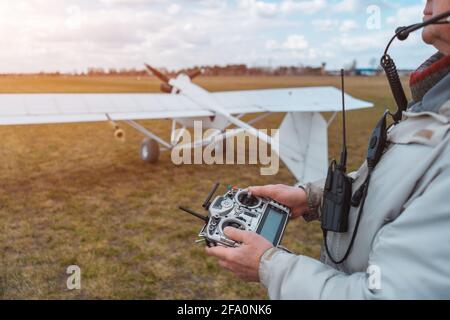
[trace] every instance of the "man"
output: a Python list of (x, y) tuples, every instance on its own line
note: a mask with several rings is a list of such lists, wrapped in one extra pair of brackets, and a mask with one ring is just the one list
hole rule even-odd
[[(218, 258), (220, 265), (230, 270), (245, 281), (259, 281), (267, 288), (271, 299), (385, 299), (450, 298), (450, 173), (450, 25), (430, 25), (423, 30), (423, 41), (439, 50), (411, 76), (410, 85), (413, 99), (401, 122), (388, 132), (388, 147), (372, 174), (358, 233), (349, 256), (344, 262), (336, 265), (323, 249), (320, 261), (304, 256), (298, 256), (273, 247), (268, 241), (254, 233), (227, 227), (226, 233), (229, 237), (243, 243), (239, 248), (214, 247), (206, 249), (208, 254)], [(254, 195), (270, 197), (290, 207), (294, 218), (304, 216), (307, 221), (320, 219), (323, 185), (310, 183), (301, 188), (278, 185), (249, 188)], [(327, 240), (331, 256), (338, 260), (343, 257), (348, 247), (354, 230), (358, 209), (352, 206), (349, 217), (349, 232), (341, 234), (329, 232)], [(428, 19), (450, 9), (450, 0), (428, 0), (424, 12), (424, 19)], [(353, 192), (363, 183), (367, 175), (367, 166), (365, 162), (358, 171), (352, 174), (354, 179)], [(371, 278), (367, 270), (373, 273)]]

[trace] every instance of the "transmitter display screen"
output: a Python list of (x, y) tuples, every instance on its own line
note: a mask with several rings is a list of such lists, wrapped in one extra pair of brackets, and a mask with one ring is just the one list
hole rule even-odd
[(258, 233), (265, 238), (271, 242), (275, 245), (277, 245), (284, 225), (285, 219), (288, 217), (284, 214), (270, 207), (266, 211), (262, 221), (258, 228), (257, 234)]

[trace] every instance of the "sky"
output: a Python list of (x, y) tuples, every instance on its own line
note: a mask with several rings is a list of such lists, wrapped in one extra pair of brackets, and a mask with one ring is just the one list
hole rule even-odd
[[(115, 68), (142, 68), (144, 63), (171, 69), (204, 65), (246, 64), (250, 66), (276, 67), (282, 65), (319, 65), (323, 62), (327, 62), (327, 69), (337, 69), (347, 66), (356, 59), (359, 67), (374, 67), (378, 62), (389, 39), (397, 27), (421, 21), (425, 0), (260, 0), (25, 0), (0, 0), (0, 73), (48, 71), (81, 72), (90, 67)], [(420, 33), (416, 33), (405, 42), (395, 42), (391, 52), (399, 68), (414, 69), (436, 51), (432, 48), (422, 43)]]

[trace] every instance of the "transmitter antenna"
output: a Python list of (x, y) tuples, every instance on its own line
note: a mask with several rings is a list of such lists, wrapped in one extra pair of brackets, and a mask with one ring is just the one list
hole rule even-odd
[(211, 202), (210, 201), (213, 196), (217, 190), (220, 185), (220, 183), (216, 183), (213, 187), (202, 205), (202, 207), (206, 210), (208, 210), (211, 204)]
[(342, 109), (343, 129), (343, 144), (341, 154), (340, 163), (339, 165), (341, 169), (345, 172), (346, 170), (347, 158), (347, 154), (346, 133), (346, 124), (345, 103), (345, 88), (344, 77), (345, 77), (344, 73), (344, 69), (341, 69), (341, 84), (342, 104)]
[(206, 223), (208, 223), (209, 218), (204, 216), (203, 215), (196, 212), (191, 209), (181, 206), (179, 206), (179, 209), (188, 213), (192, 215), (197, 218), (198, 218), (202, 220)]

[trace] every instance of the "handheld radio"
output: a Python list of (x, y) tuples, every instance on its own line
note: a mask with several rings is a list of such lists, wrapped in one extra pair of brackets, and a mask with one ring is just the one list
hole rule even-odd
[(343, 144), (339, 164), (334, 159), (331, 163), (329, 167), (324, 189), (322, 215), (321, 226), (323, 231), (331, 231), (339, 233), (347, 232), (348, 226), (348, 215), (350, 208), (352, 189), (352, 179), (347, 175), (346, 170), (347, 157), (346, 134), (345, 106), (344, 75), (344, 70), (341, 70), (342, 107), (343, 125)]
[[(366, 157), (368, 168), (368, 174), (365, 181), (358, 190), (356, 190), (352, 197), (352, 186), (353, 180), (347, 175), (346, 170), (347, 152), (346, 137), (345, 99), (344, 88), (344, 71), (341, 69), (342, 101), (343, 125), (343, 143), (340, 162), (332, 161), (329, 168), (324, 189), (323, 203), (321, 219), (321, 225), (323, 232), (324, 242), (324, 246), (328, 256), (334, 264), (340, 264), (346, 260), (350, 253), (354, 243), (357, 234), (370, 181), (370, 177), (373, 170), (379, 161), (387, 144), (386, 125), (386, 118), (389, 113), (387, 110), (377, 124), (370, 137)], [(351, 206), (359, 208), (353, 233), (349, 245), (342, 258), (338, 259), (332, 256), (328, 247), (327, 236), (327, 232), (343, 233), (348, 232), (348, 219)]]
[(226, 227), (233, 227), (242, 230), (255, 232), (268, 240), (275, 246), (279, 246), (283, 236), (290, 214), (290, 209), (283, 205), (271, 199), (253, 196), (247, 189), (241, 189), (235, 186), (228, 186), (226, 194), (215, 197), (213, 201), (210, 201), (220, 185), (217, 183), (208, 195), (202, 206), (208, 212), (208, 216), (205, 216), (185, 207), (178, 208), (202, 220), (205, 223), (199, 233), (200, 241), (205, 241), (208, 247), (214, 246), (237, 247), (242, 244), (227, 237), (224, 231)]

